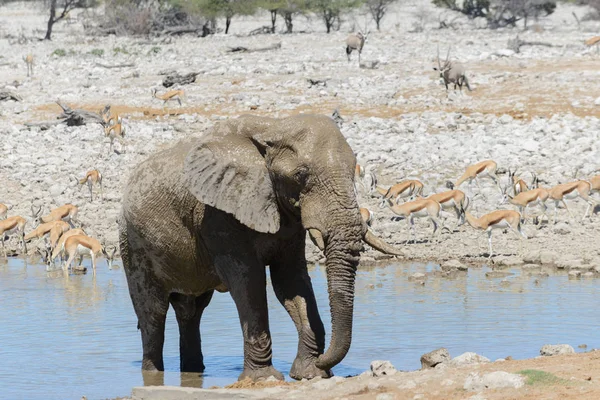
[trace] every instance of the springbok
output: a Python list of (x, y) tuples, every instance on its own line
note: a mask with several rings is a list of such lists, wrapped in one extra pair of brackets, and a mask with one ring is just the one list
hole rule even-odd
[(367, 208), (361, 207), (360, 209), (361, 217), (368, 227), (371, 227), (374, 217), (374, 213), (370, 210)]
[(111, 111), (111, 107), (110, 105), (106, 105), (99, 113), (102, 118), (104, 127), (105, 126), (112, 126), (118, 123), (121, 124), (122, 120), (121, 116), (117, 114), (113, 115), (112, 115)]
[(40, 224), (33, 230), (24, 236), (24, 241), (28, 242), (34, 239), (38, 239), (38, 243), (41, 240), (49, 233), (54, 229), (54, 237), (56, 241), (62, 233), (67, 231), (70, 229), (70, 225), (66, 222), (61, 220), (53, 220), (55, 221), (45, 222)]
[(412, 180), (405, 180), (391, 186), (387, 189), (380, 186), (376, 186), (376, 190), (382, 195), (380, 206), (380, 208), (384, 208), (387, 201), (393, 199), (394, 203), (398, 204), (400, 199), (410, 198), (412, 199), (422, 195), (424, 186), (421, 181), (414, 179)]
[(34, 58), (32, 54), (27, 54), (23, 59), (26, 64), (27, 68), (27, 77), (33, 76), (33, 70)]
[(454, 210), (457, 218), (457, 227), (464, 223), (464, 215), (461, 211), (467, 209), (469, 205), (469, 200), (466, 196), (465, 193), (459, 190), (449, 190), (441, 193), (433, 194), (427, 197), (427, 198), (435, 201), (439, 203), (443, 210)]
[(469, 187), (471, 184), (474, 179), (481, 193), (481, 187), (479, 181), (480, 176), (486, 176), (492, 179), (502, 195), (502, 190), (499, 183), (499, 179), (496, 174), (497, 164), (494, 160), (485, 160), (469, 166), (466, 169), (464, 174), (457, 180), (455, 184), (448, 182), (447, 185), (450, 189), (458, 188), (463, 182), (468, 181)]
[(45, 216), (39, 216), (41, 213), (41, 207), (38, 208), (38, 211), (33, 211), (33, 204), (32, 207), (32, 213), (37, 224), (38, 223), (46, 223), (54, 221), (58, 221), (62, 220), (68, 222), (71, 227), (75, 227), (73, 221), (77, 219), (78, 211), (78, 207), (74, 205), (70, 204), (66, 204), (51, 210), (49, 214)]
[(416, 243), (416, 237), (414, 223), (414, 217), (421, 218), (425, 217), (429, 218), (433, 225), (433, 232), (428, 242), (432, 241), (438, 229), (438, 227), (445, 228), (440, 218), (441, 205), (436, 201), (431, 199), (422, 198), (401, 204), (394, 203), (391, 199), (387, 199), (387, 203), (392, 212), (398, 216), (394, 218), (398, 220), (406, 219), (409, 232), (409, 239), (407, 239), (406, 244), (410, 241), (410, 234), (412, 233), (414, 243)]
[(8, 206), (2, 203), (0, 203), (0, 220), (3, 220), (7, 218), (8, 212), (8, 211), (12, 209), (13, 207), (12, 205), (8, 205)]
[(583, 222), (591, 207), (596, 205), (598, 203), (589, 196), (592, 190), (592, 184), (588, 181), (580, 180), (573, 182), (560, 184), (553, 187), (548, 191), (551, 199), (554, 201), (554, 223), (556, 223), (556, 216), (559, 203), (562, 203), (571, 217), (574, 218), (566, 203), (565, 199), (574, 199), (578, 197), (582, 198), (588, 205), (581, 221)]
[[(511, 183), (514, 196), (515, 196), (522, 192), (529, 190), (529, 186), (525, 183), (525, 181), (518, 176), (516, 172), (517, 171), (511, 171), (510, 167), (508, 171), (509, 180)], [(535, 179), (535, 174), (534, 176), (534, 181)]]
[(91, 258), (94, 276), (96, 273), (96, 259), (102, 255), (104, 255), (107, 260), (108, 268), (112, 270), (112, 263), (115, 252), (116, 254), (116, 249), (112, 252), (110, 257), (104, 245), (100, 243), (97, 239), (82, 235), (74, 235), (67, 238), (64, 243), (64, 249), (67, 260), (63, 267), (64, 271), (68, 271), (75, 257), (79, 255), (79, 264), (80, 266), (84, 255), (89, 255)]
[(157, 99), (162, 100), (163, 100), (163, 107), (165, 106), (168, 101), (176, 100), (178, 103), (180, 107), (182, 104), (181, 98), (184, 97), (184, 91), (180, 89), (178, 90), (171, 90), (163, 94), (157, 94), (157, 90), (156, 89), (152, 89), (152, 96)]
[[(492, 239), (492, 231), (495, 229), (500, 229), (504, 230), (510, 228), (521, 240), (521, 237), (527, 239), (527, 237), (521, 228), (521, 215), (519, 212), (512, 210), (497, 210), (484, 215), (479, 218), (475, 217), (467, 211), (463, 210), (466, 220), (471, 227), (484, 232), (488, 234), (489, 254), (488, 260), (493, 256)], [(522, 240), (519, 245), (522, 246)]]
[(508, 189), (507, 187), (503, 189), (503, 195), (499, 204), (500, 205), (504, 204), (507, 202), (518, 207), (519, 211), (524, 221), (526, 218), (526, 208), (529, 206), (539, 205), (542, 211), (542, 215), (549, 219), (547, 215), (547, 208), (546, 201), (549, 199), (550, 195), (547, 189), (543, 188), (537, 188), (521, 192), (514, 197), (508, 194)]
[(73, 228), (62, 234), (59, 239), (55, 246), (52, 247), (51, 260), (53, 264), (56, 257), (60, 256), (61, 260), (61, 264), (65, 262), (64, 251), (64, 243), (69, 236), (80, 235), (87, 235), (85, 231), (81, 228)]
[(81, 191), (84, 184), (87, 184), (89, 190), (90, 196), (90, 202), (94, 201), (93, 200), (93, 193), (92, 189), (93, 185), (99, 185), (101, 201), (103, 201), (102, 175), (96, 168), (87, 172), (84, 178), (80, 179), (74, 178)]
[(20, 237), (22, 245), (22, 250), (24, 255), (28, 254), (27, 253), (27, 249), (24, 237), (25, 226), (27, 222), (27, 220), (20, 216), (13, 216), (0, 221), (0, 238), (2, 243), (2, 247), (4, 252), (4, 256), (7, 257), (7, 254), (5, 246), (5, 236), (9, 237), (16, 234)]
[(120, 121), (113, 125), (105, 126), (104, 129), (105, 137), (108, 137), (110, 139), (109, 152), (109, 156), (113, 150), (114, 141), (117, 137), (122, 146), (123, 144), (123, 139), (125, 136), (126, 130), (121, 121)]
[(463, 83), (467, 88), (470, 92), (472, 90), (469, 84), (466, 74), (465, 75), (466, 70), (463, 64), (459, 62), (449, 60), (450, 52), (450, 47), (448, 50), (447, 57), (442, 66), (439, 55), (439, 48), (438, 46), (437, 55), (437, 59), (438, 67), (433, 68), (435, 71), (439, 71), (440, 75), (444, 82), (447, 91), (450, 83), (454, 83), (454, 90), (456, 90), (457, 84), (461, 92), (462, 92)]

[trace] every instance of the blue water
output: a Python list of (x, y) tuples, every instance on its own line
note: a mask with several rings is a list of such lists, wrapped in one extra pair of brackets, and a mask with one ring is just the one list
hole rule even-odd
[[(333, 372), (341, 376), (356, 374), (368, 369), (370, 361), (377, 359), (390, 360), (399, 370), (419, 369), (421, 354), (445, 346), (453, 357), (469, 350), (493, 359), (509, 356), (519, 358), (535, 357), (543, 344), (569, 343), (574, 347), (584, 343), (590, 347), (600, 347), (599, 279), (569, 280), (565, 273), (539, 278), (523, 275), (520, 270), (514, 270), (515, 275), (506, 278), (486, 279), (487, 268), (470, 270), (467, 275), (451, 279), (430, 275), (425, 285), (409, 281), (408, 276), (415, 272), (431, 272), (436, 266), (419, 264), (394, 264), (384, 267), (361, 268), (358, 272), (353, 343), (349, 354)], [(63, 276), (61, 271), (46, 272), (44, 267), (36, 265), (25, 266), (23, 260), (15, 259), (7, 263), (0, 262), (0, 399), (79, 399), (85, 394), (89, 400), (131, 395), (131, 387), (145, 384), (141, 372), (141, 341), (122, 268), (108, 270), (102, 260), (95, 279), (92, 274)], [(235, 381), (242, 368), (242, 338), (236, 311), (229, 294), (215, 294), (202, 319), (202, 337), (206, 368), (205, 375), (179, 373), (177, 325), (172, 310), (168, 314), (165, 350), (165, 374), (145, 383), (202, 387), (226, 385)], [(273, 338), (274, 365), (286, 374), (295, 356), (297, 337), (293, 323), (274, 295), (269, 284), (270, 325)], [(326, 330), (331, 333), (324, 268), (316, 265), (310, 271)]]

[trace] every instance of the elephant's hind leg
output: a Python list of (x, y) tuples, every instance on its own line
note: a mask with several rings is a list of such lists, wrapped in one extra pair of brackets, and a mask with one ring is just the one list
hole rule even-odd
[(172, 293), (169, 300), (175, 311), (177, 321), (179, 326), (180, 342), (180, 370), (183, 372), (201, 372), (205, 369), (201, 347), (201, 339), (199, 326), (201, 317), (204, 310), (209, 303), (213, 294), (212, 290), (198, 297), (194, 296)]
[(306, 268), (306, 263), (303, 256), (304, 245), (303, 242), (300, 256), (297, 252), (289, 252), (288, 262), (284, 261), (273, 263), (270, 268), (271, 279), (275, 293), (278, 299), (290, 315), (296, 326), (299, 335), (298, 352), (290, 371), (290, 377), (299, 380), (305, 378), (309, 379), (319, 376), (324, 378), (332, 376), (331, 371), (325, 371), (316, 367), (315, 363), (319, 355), (324, 352), (325, 342), (325, 330), (319, 314), (310, 278)]

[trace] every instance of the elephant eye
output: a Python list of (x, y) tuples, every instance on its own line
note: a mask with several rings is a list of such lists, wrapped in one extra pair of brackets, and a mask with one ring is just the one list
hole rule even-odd
[(308, 177), (308, 169), (305, 167), (300, 167), (294, 172), (293, 177), (295, 181), (302, 184), (306, 183), (306, 181)]

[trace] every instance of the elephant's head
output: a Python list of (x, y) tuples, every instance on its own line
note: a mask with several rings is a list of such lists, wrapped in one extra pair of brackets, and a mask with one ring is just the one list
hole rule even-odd
[(317, 360), (317, 367), (327, 370), (339, 363), (349, 351), (351, 340), (355, 273), (363, 240), (381, 251), (401, 255), (369, 231), (362, 220), (357, 202), (354, 181), (356, 161), (353, 152), (333, 120), (325, 116), (302, 115), (283, 119), (243, 116), (218, 125), (196, 148), (191, 149), (185, 163), (184, 171), (190, 190), (201, 202), (232, 214), (242, 223), (259, 232), (276, 233), (283, 224), (301, 223), (325, 254), (329, 296), (332, 318), (332, 337), (329, 349)]

